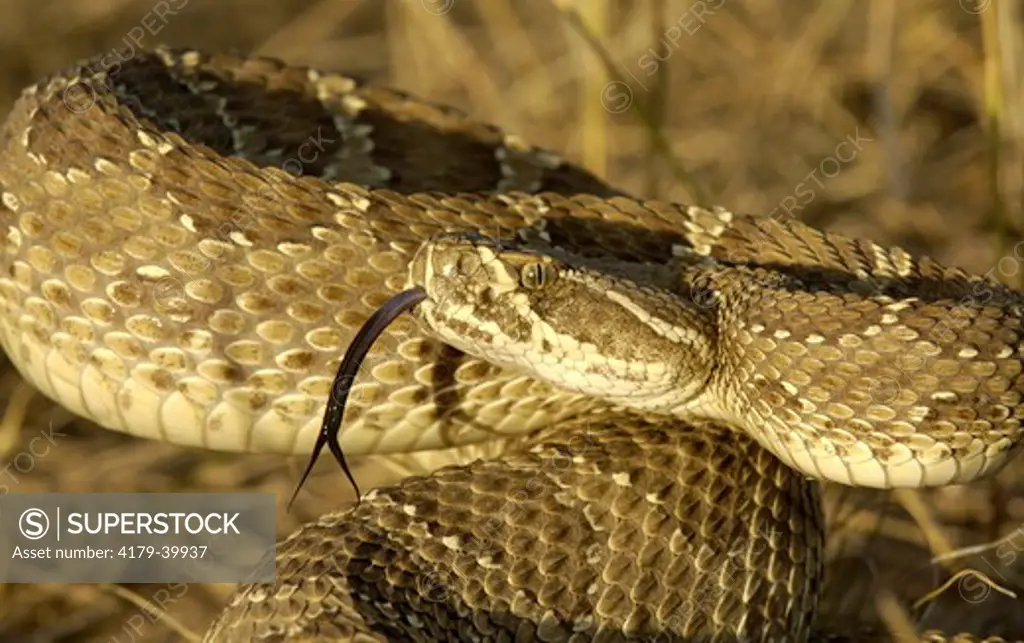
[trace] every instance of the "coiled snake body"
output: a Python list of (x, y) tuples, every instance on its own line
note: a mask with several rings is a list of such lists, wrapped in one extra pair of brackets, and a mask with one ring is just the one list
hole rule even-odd
[[(340, 355), (365, 317), (410, 281), (427, 287), (431, 299), (390, 327), (355, 383), (340, 442), (349, 455), (404, 452), (513, 437), (523, 446), (498, 459), (452, 468), (369, 493), (360, 505), (306, 526), (279, 546), (277, 585), (242, 588), (207, 636), (216, 641), (441, 640), (807, 640), (814, 620), (822, 573), (822, 524), (814, 477), (867, 487), (930, 486), (971, 480), (996, 471), (1015, 450), (1021, 433), (1021, 296), (998, 284), (872, 243), (819, 232), (801, 224), (626, 197), (577, 167), (449, 109), (334, 75), (260, 59), (161, 49), (121, 62), (91, 60), (26, 89), (0, 132), (0, 208), (5, 234), (0, 320), (3, 347), (25, 377), (52, 399), (108, 428), (181, 444), (222, 450), (308, 453)], [(482, 233), (486, 244), (442, 235)], [(528, 249), (503, 250), (513, 240)]]

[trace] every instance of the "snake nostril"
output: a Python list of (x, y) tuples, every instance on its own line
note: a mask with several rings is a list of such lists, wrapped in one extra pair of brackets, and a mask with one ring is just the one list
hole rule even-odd
[(458, 270), (461, 275), (471, 275), (477, 272), (482, 266), (480, 258), (476, 253), (465, 253), (458, 258)]

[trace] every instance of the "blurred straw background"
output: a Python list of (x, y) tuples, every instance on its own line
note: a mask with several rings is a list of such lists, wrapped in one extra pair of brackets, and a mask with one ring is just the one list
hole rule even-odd
[[(1018, 285), (1024, 283), (1021, 202), (1024, 168), (1020, 9), (1016, 0), (835, 0), (820, 4), (775, 0), (280, 0), (6, 0), (0, 15), (0, 110), (4, 113), (24, 86), (76, 60), (118, 47), (166, 44), (253, 52), (373, 79), (459, 108), (561, 153), (636, 195), (727, 206), (733, 210), (793, 216), (817, 226), (904, 247)], [(1024, 637), (1024, 609), (1019, 595), (1024, 569), (1024, 463), (1016, 463), (993, 481), (924, 493), (880, 493), (828, 488), (832, 564), (824, 616), (834, 627), (879, 622), (898, 633), (919, 625)], [(339, 473), (321, 475), (291, 515), (282, 509), (302, 463), (291, 459), (197, 452), (113, 434), (72, 418), (37, 395), (4, 363), (0, 379), (0, 399), (7, 400), (0, 427), (0, 482), (14, 491), (77, 491), (258, 490), (279, 493), (281, 535), (350, 498)], [(0, 641), (179, 641), (200, 636), (233, 587), (225, 585), (164, 586), (0, 585)], [(49, 434), (47, 454), (24, 456), (31, 438)], [(364, 488), (382, 472), (366, 465), (357, 473)], [(914, 603), (952, 577), (949, 587), (915, 609)], [(933, 565), (933, 555), (957, 554)]]

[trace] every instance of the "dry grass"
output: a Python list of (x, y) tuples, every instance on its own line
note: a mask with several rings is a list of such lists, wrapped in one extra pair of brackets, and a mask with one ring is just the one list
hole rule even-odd
[[(768, 0), (520, 0), (248, 0), (140, 2), (136, 0), (7, 0), (0, 23), (0, 106), (4, 112), (23, 86), (71, 61), (121, 45), (148, 23), (140, 42), (241, 49), (382, 80), (437, 101), (447, 102), (565, 154), (638, 195), (725, 205), (735, 210), (768, 213), (779, 208), (815, 225), (899, 245), (1015, 284), (1022, 283), (1021, 214), (1024, 124), (1019, 63), (1021, 18), (1012, 0), (914, 0), (805, 4)], [(885, 494), (829, 489), (832, 566), (828, 611), (831, 619), (882, 616), (893, 627), (905, 627), (923, 616), (906, 608), (963, 567), (974, 567), (1003, 587), (1021, 587), (1024, 511), (1020, 465), (993, 481), (927, 493)], [(246, 489), (276, 492), (284, 503), (299, 464), (279, 458), (200, 453), (132, 439), (79, 422), (66, 426), (50, 455), (19, 477), (17, 490), (141, 491)], [(169, 641), (183, 639), (175, 624), (201, 634), (231, 587), (192, 585), (165, 606), (170, 620), (160, 619), (108, 586), (0, 586), (0, 641)], [(1002, 596), (968, 574), (935, 599), (943, 604), (924, 615), (926, 625), (962, 629), (976, 625), (1007, 635), (1024, 635), (1021, 601)], [(64, 428), (70, 417), (24, 388), (10, 368), (0, 377), (0, 396), (8, 401), (0, 432), (0, 461), (9, 461), (49, 422)], [(279, 514), (280, 533), (340, 502), (341, 478), (321, 477), (293, 515)], [(146, 14), (159, 4), (181, 8), (164, 23)], [(1001, 539), (993, 548), (950, 556), (953, 549)], [(167, 587), (133, 586), (142, 600)]]

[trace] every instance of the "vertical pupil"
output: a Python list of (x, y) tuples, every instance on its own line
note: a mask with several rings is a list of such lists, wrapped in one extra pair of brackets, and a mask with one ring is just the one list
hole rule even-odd
[(531, 264), (526, 267), (526, 272), (525, 274), (527, 285), (534, 287), (539, 286), (542, 279), (540, 268), (538, 264)]
[(520, 279), (523, 286), (534, 289), (543, 287), (555, 279), (555, 274), (552, 267), (548, 265), (540, 263), (532, 263), (523, 266), (520, 275)]

